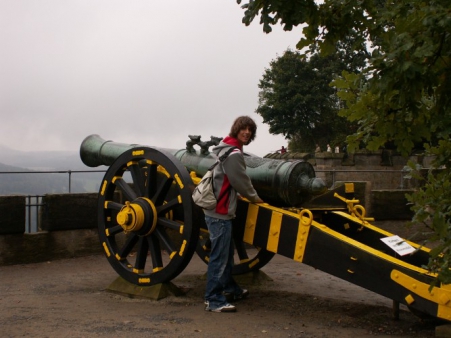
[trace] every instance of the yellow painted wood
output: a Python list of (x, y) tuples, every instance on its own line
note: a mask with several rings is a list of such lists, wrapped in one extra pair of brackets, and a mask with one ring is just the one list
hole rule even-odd
[(267, 250), (271, 252), (277, 253), (278, 246), (283, 215), (281, 213), (272, 211), (272, 213), (269, 232), (267, 244)]
[(244, 234), (243, 241), (249, 244), (253, 244), (254, 234), (255, 236), (255, 230), (257, 219), (259, 207), (257, 205), (253, 204), (249, 204), (248, 209), (248, 211), (245, 226), (245, 230)]

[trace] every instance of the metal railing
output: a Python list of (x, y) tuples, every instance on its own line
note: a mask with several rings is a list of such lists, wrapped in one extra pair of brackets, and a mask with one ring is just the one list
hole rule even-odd
[(0, 175), (5, 174), (26, 174), (24, 175), (33, 174), (67, 174), (68, 176), (68, 193), (71, 193), (72, 185), (72, 174), (75, 173), (104, 173), (108, 170), (105, 169), (103, 170), (75, 170), (43, 171), (0, 171)]
[[(404, 170), (357, 170), (315, 169), (316, 176), (320, 177), (324, 176), (326, 185), (330, 188), (334, 186), (337, 181), (337, 177), (341, 174), (348, 174), (348, 176), (358, 176), (358, 174), (371, 173), (376, 173), (380, 175), (399, 175), (399, 185), (396, 187), (391, 186), (383, 187), (386, 189), (406, 189), (405, 179), (406, 171)], [(36, 232), (39, 228), (39, 216), (40, 208), (45, 207), (43, 200), (44, 195), (40, 194), (32, 195), (26, 193), (26, 232), (29, 233)], [(72, 186), (73, 174), (105, 173), (106, 169), (102, 170), (90, 170), (40, 171), (27, 171), (21, 172), (17, 171), (9, 172), (0, 171), (0, 175), (5, 174), (19, 174), (23, 175), (34, 174), (64, 174), (68, 175), (68, 193), (72, 193)], [(85, 191), (86, 192), (97, 192), (97, 190)]]
[(36, 196), (27, 195), (26, 198), (25, 209), (26, 207), (26, 212), (25, 225), (26, 223), (25, 232), (28, 233), (34, 233), (38, 231), (39, 227), (39, 213), (40, 209), (38, 208), (45, 206), (45, 203), (42, 202), (44, 196), (40, 195), (34, 195)]

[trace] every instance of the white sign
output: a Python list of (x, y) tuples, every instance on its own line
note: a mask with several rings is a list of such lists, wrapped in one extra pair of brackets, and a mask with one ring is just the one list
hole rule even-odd
[(395, 234), (394, 236), (393, 236), (382, 238), (381, 239), (383, 242), (397, 253), (402, 256), (409, 254), (415, 251), (416, 249), (410, 245), (404, 240)]

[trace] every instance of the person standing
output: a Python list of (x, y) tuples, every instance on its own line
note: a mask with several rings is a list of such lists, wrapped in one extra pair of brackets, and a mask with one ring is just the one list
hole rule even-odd
[(263, 203), (254, 188), (250, 179), (246, 173), (246, 166), (243, 155), (243, 146), (247, 145), (255, 139), (257, 127), (254, 121), (249, 116), (241, 116), (236, 119), (231, 127), (229, 135), (222, 140), (219, 145), (213, 148), (212, 152), (219, 157), (231, 148), (235, 147), (228, 157), (215, 167), (213, 174), (213, 185), (217, 202), (216, 208), (212, 210), (204, 209), (205, 219), (210, 234), (211, 248), (207, 271), (207, 279), (205, 295), (205, 310), (215, 312), (235, 312), (237, 308), (228, 301), (244, 299), (250, 293), (238, 285), (232, 277), (232, 271), (234, 263), (234, 246), (232, 238), (232, 220), (235, 216), (239, 195), (255, 203)]

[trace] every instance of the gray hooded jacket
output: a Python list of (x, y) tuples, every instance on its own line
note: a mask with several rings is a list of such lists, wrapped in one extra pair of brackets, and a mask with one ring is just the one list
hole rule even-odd
[[(237, 193), (242, 196), (253, 202), (261, 200), (253, 187), (252, 183), (249, 177), (246, 173), (246, 166), (242, 152), (239, 148), (235, 148), (224, 161), (216, 166), (213, 172), (213, 182), (214, 192), (218, 202), (216, 208), (212, 210), (204, 210), (205, 215), (220, 219), (234, 219), (237, 206)], [(235, 139), (228, 137), (211, 151), (219, 157), (236, 144)]]

